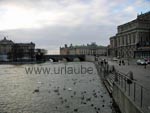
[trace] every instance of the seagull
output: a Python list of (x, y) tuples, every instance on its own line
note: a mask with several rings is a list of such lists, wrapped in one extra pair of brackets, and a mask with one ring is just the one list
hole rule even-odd
[(70, 108), (69, 104), (68, 106), (67, 104), (66, 108)]
[(100, 108), (96, 109), (99, 111), (100, 111)]
[(83, 97), (82, 95), (81, 100), (84, 100), (84, 96)]
[(91, 101), (91, 98), (87, 98), (86, 101)]
[(35, 93), (39, 92), (39, 87), (36, 89), (35, 89), (33, 93)]
[(74, 91), (74, 95), (76, 95), (76, 91)]
[(75, 112), (79, 111), (77, 110), (79, 109), (74, 109)]
[(95, 104), (91, 104), (92, 108), (94, 105)]

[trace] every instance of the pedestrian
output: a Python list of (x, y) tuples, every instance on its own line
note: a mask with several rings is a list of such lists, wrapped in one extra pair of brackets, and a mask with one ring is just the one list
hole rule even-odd
[(144, 67), (146, 69), (147, 64), (145, 62)]
[(121, 66), (121, 59), (119, 62), (119, 66)]
[(123, 61), (122, 59), (122, 64), (125, 65), (124, 59)]
[(103, 66), (103, 61), (101, 61), (101, 66)]
[(127, 83), (130, 84), (132, 84), (133, 79), (134, 80), (133, 76), (133, 72), (131, 71), (129, 71), (127, 75), (130, 75), (128, 76), (129, 78), (128, 80), (127, 78)]
[(100, 62), (98, 60), (98, 65), (100, 65)]
[(109, 64), (107, 62), (106, 69), (108, 75), (109, 72)]
[(112, 73), (115, 72), (115, 68), (113, 64), (112, 67)]

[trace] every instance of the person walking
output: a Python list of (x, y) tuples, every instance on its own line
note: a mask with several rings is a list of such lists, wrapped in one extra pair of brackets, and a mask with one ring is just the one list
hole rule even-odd
[(123, 59), (122, 61), (122, 65), (125, 65), (125, 61)]
[(119, 62), (119, 66), (121, 66), (121, 59)]

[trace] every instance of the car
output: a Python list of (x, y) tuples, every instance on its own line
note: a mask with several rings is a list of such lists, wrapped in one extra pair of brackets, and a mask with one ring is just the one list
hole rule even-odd
[(144, 60), (148, 63), (146, 64), (150, 64), (150, 58), (146, 58)]
[(139, 59), (136, 61), (137, 65), (147, 65), (147, 62), (143, 59)]
[(112, 61), (118, 61), (118, 60), (115, 56), (114, 58), (113, 56)]

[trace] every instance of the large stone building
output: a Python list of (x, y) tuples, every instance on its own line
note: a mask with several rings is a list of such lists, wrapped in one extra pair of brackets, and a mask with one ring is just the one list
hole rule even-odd
[(10, 53), (12, 49), (12, 47), (14, 43), (13, 41), (5, 39), (7, 38), (5, 36), (3, 40), (0, 40), (0, 61), (7, 61), (8, 60), (8, 56)]
[(118, 57), (122, 57), (141, 58), (150, 57), (150, 12), (148, 12), (143, 14), (137, 15), (136, 19), (124, 24), (117, 27), (117, 34), (114, 36), (110, 37), (110, 39), (109, 54), (112, 56)]
[(99, 56), (106, 55), (107, 48), (103, 46), (99, 46), (95, 43), (91, 43), (91, 44), (84, 45), (80, 45), (74, 46), (72, 44), (68, 47), (65, 43), (65, 46), (64, 47), (60, 47), (60, 54), (63, 55), (90, 55)]
[(12, 49), (12, 57), (13, 61), (18, 61), (23, 60), (24, 61), (28, 60), (33, 61), (35, 60), (35, 51), (34, 53), (35, 49), (35, 44), (31, 42), (32, 43), (17, 43), (13, 44)]
[(13, 41), (5, 39), (7, 38), (5, 36), (3, 40), (0, 40), (0, 61), (18, 61), (35, 60), (35, 56), (34, 52), (35, 48), (35, 44), (31, 42), (32, 43), (14, 43)]

